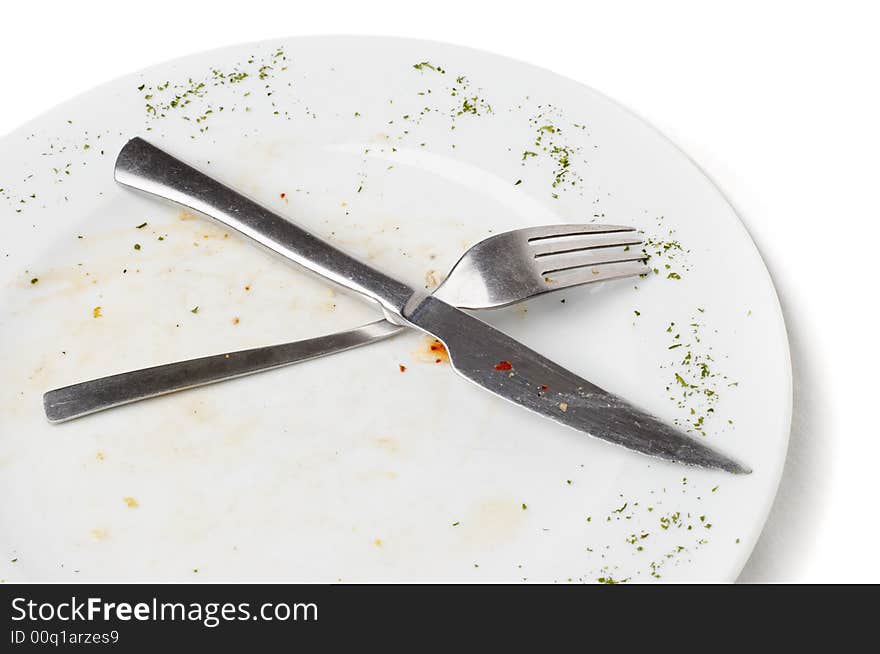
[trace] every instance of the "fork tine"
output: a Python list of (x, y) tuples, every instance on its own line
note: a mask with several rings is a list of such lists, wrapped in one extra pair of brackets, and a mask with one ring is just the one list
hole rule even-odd
[(651, 272), (651, 268), (639, 261), (610, 263), (594, 266), (562, 270), (545, 275), (544, 279), (548, 291), (557, 290), (577, 286), (594, 282), (611, 280), (647, 274)]
[(623, 247), (613, 247), (583, 250), (536, 258), (534, 262), (543, 277), (555, 272), (579, 268), (590, 267), (611, 263), (637, 261), (645, 260), (648, 256), (639, 248), (627, 246)]
[(636, 229), (630, 226), (599, 224), (561, 224), (557, 225), (549, 225), (516, 230), (530, 242), (559, 237), (594, 234), (629, 232), (634, 232)]
[(530, 242), (529, 247), (536, 257), (540, 257), (577, 251), (618, 246), (628, 246), (632, 249), (638, 250), (643, 243), (641, 235), (634, 231), (628, 232), (615, 232), (584, 235), (580, 234), (540, 240)]

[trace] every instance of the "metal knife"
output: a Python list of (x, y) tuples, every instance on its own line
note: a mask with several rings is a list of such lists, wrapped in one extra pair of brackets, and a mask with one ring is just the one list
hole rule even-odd
[(390, 321), (421, 330), (439, 339), (446, 346), (453, 369), (470, 381), (503, 398), (591, 436), (669, 461), (738, 473), (752, 472), (746, 466), (690, 437), (617, 396), (602, 389), (470, 315), (377, 270), (142, 139), (134, 138), (123, 147), (116, 161), (115, 178), (121, 184), (177, 202), (217, 220), (314, 273), (376, 302)]

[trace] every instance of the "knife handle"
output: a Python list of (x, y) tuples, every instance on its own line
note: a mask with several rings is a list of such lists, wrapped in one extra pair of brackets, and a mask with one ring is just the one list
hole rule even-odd
[(400, 314), (409, 299), (416, 294), (415, 290), (362, 262), (265, 207), (140, 138), (136, 137), (127, 142), (117, 157), (114, 176), (119, 183), (178, 203), (208, 216), (247, 236), (280, 255), (297, 263), (314, 273), (376, 301), (393, 314)]

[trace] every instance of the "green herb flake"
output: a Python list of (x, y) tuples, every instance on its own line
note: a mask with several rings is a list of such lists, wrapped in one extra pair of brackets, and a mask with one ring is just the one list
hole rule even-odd
[(427, 61), (423, 61), (413, 65), (413, 68), (420, 71), (427, 69), (433, 71), (443, 74), (445, 74), (445, 70), (440, 66), (436, 66)]
[(600, 584), (614, 585), (624, 583), (628, 581), (628, 578), (620, 580), (621, 581), (615, 580), (612, 576), (608, 576), (598, 577), (597, 580)]

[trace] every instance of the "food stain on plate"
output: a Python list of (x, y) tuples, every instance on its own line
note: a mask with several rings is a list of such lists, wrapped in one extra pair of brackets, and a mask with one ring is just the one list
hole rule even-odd
[(431, 336), (424, 336), (418, 349), (413, 352), (414, 357), (418, 362), (439, 364), (448, 363), (450, 361), (448, 352), (444, 344), (437, 339)]
[(514, 541), (524, 527), (528, 516), (522, 501), (511, 497), (490, 497), (474, 505), (462, 516), (453, 523), (456, 538), (462, 547), (478, 552), (486, 552), (505, 543)]

